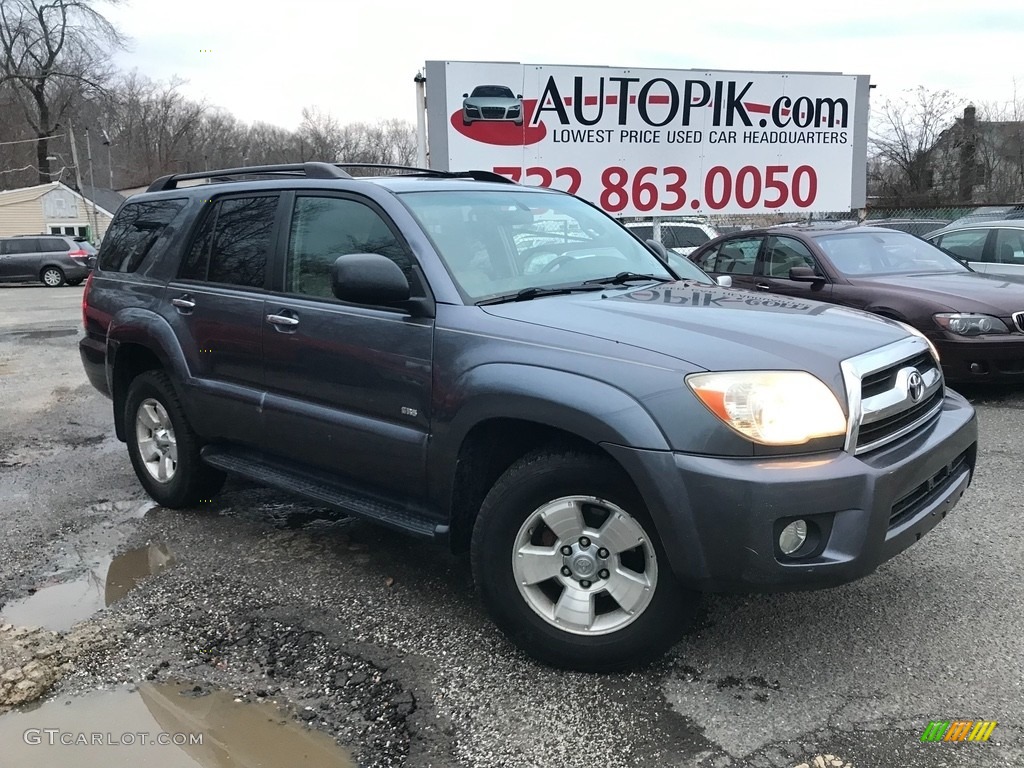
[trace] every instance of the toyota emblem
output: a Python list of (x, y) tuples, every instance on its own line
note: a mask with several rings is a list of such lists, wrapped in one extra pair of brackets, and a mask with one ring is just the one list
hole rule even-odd
[(912, 402), (917, 403), (922, 399), (925, 389), (925, 384), (922, 376), (917, 370), (913, 370), (909, 375), (907, 382), (907, 391)]

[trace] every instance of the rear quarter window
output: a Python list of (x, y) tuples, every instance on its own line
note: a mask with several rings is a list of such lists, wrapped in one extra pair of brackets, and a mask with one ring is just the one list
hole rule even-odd
[(40, 250), (48, 252), (53, 252), (68, 251), (72, 250), (69, 246), (67, 241), (59, 238), (43, 238), (40, 240), (41, 246)]
[(133, 272), (138, 269), (168, 226), (186, 206), (187, 199), (174, 199), (146, 202), (126, 203), (119, 211), (107, 232), (99, 251), (98, 265), (101, 271)]

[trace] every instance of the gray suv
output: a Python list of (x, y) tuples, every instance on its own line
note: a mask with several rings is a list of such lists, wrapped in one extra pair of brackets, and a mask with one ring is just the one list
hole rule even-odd
[[(956, 504), (972, 479), (977, 449), (976, 413), (963, 397), (946, 389), (935, 351), (924, 337), (904, 324), (832, 305), (725, 288), (689, 262), (670, 269), (659, 246), (642, 241), (594, 206), (563, 192), (517, 185), (486, 171), (455, 173), (406, 169), (385, 177), (353, 178), (338, 164), (310, 163), (163, 177), (123, 205), (107, 233), (84, 295), (85, 334), (79, 349), (89, 380), (113, 400), (113, 421), (143, 487), (161, 506), (195, 507), (233, 473), (470, 555), (474, 579), (488, 613), (514, 643), (549, 664), (605, 671), (633, 666), (666, 650), (693, 619), (700, 591), (763, 591), (828, 587), (863, 577), (932, 530)], [(179, 188), (180, 181), (208, 178), (210, 183)]]
[(50, 288), (65, 285), (79, 285), (91, 271), (90, 261), (96, 254), (96, 249), (86, 241), (63, 235), (35, 235), (0, 238), (0, 282), (14, 282), (39, 281)]

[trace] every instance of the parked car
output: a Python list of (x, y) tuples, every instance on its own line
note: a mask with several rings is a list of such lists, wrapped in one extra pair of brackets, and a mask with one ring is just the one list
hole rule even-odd
[[(182, 509), (212, 498), (228, 471), (470, 555), (473, 576), (488, 612), (511, 640), (541, 660), (575, 669), (606, 670), (634, 666), (670, 647), (695, 614), (698, 591), (803, 589), (838, 585), (866, 575), (932, 530), (956, 504), (971, 480), (977, 449), (977, 421), (970, 403), (947, 388), (928, 341), (907, 325), (827, 304), (727, 290), (685, 259), (675, 271), (615, 220), (571, 194), (514, 184), (493, 173), (421, 171), (391, 177), (353, 178), (333, 164), (310, 163), (264, 169), (163, 177), (122, 205), (110, 227), (83, 298), (85, 332), (79, 348), (88, 379), (113, 400), (112, 419), (142, 486), (160, 505)], [(181, 188), (180, 183), (211, 176), (222, 181)]]
[(464, 94), (462, 114), (463, 125), (470, 125), (474, 122), (485, 121), (509, 121), (521, 126), (524, 122), (522, 95), (513, 93), (510, 88), (500, 85), (478, 85), (469, 93)]
[(951, 222), (947, 219), (925, 218), (918, 219), (906, 218), (887, 218), (883, 219), (866, 220), (862, 223), (866, 226), (877, 226), (909, 233), (922, 238), (938, 229), (946, 226)]
[(929, 235), (926, 240), (968, 263), (975, 271), (991, 274), (1024, 276), (1024, 219), (979, 222), (957, 225), (951, 225)]
[(1000, 378), (1024, 381), (1024, 284), (976, 272), (932, 244), (905, 232), (852, 225), (837, 230), (793, 227), (763, 229), (717, 239), (693, 253), (690, 258), (711, 275), (731, 275), (734, 286), (780, 294), (795, 300), (820, 300), (867, 311), (910, 324), (926, 335), (939, 351), (945, 377), (951, 381), (982, 381)]
[[(661, 243), (669, 250), (684, 256), (689, 255), (693, 250), (721, 234), (718, 230), (708, 224), (697, 222), (662, 222), (660, 226)], [(653, 224), (648, 222), (629, 222), (624, 225), (644, 241), (653, 238)]]
[(15, 282), (40, 282), (49, 287), (58, 287), (66, 284), (74, 286), (80, 284), (91, 271), (89, 260), (96, 255), (96, 249), (84, 239), (60, 235), (31, 235), (0, 238), (0, 283)]
[(1009, 205), (980, 207), (973, 212), (951, 222), (949, 226), (961, 226), (967, 224), (973, 224), (988, 221), (1024, 219), (1024, 202), (1020, 202)]

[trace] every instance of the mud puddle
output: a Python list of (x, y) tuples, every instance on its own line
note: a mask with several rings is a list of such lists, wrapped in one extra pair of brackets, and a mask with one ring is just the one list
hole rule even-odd
[(99, 692), (75, 699), (58, 698), (33, 709), (24, 709), (0, 716), (0, 743), (4, 744), (5, 763), (23, 768), (48, 768), (61, 765), (90, 768), (145, 765), (150, 768), (354, 768), (354, 762), (328, 735), (300, 727), (286, 712), (269, 703), (242, 703), (226, 691), (213, 691), (186, 683), (145, 684), (133, 693), (127, 690)]
[(106, 555), (76, 579), (42, 587), (28, 597), (8, 603), (0, 613), (0, 619), (11, 624), (23, 626), (37, 626), (56, 631), (67, 631), (76, 623), (84, 620), (121, 599), (146, 578), (162, 571), (174, 563), (174, 557), (167, 547), (161, 543), (129, 550), (116, 556)]

